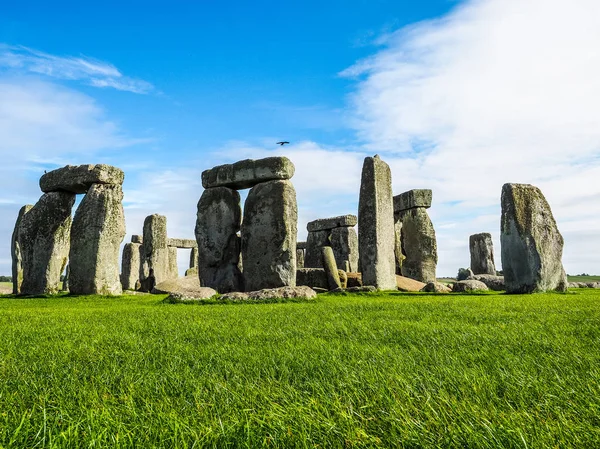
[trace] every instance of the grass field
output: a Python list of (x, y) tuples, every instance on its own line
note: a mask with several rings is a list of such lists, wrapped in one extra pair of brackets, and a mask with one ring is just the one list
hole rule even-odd
[(156, 296), (26, 299), (0, 298), (0, 447), (425, 447), (600, 447), (600, 295), (594, 290), (581, 289), (574, 293), (514, 296), (498, 294), (473, 295), (373, 294), (340, 296), (322, 295), (314, 302), (269, 304), (169, 305)]

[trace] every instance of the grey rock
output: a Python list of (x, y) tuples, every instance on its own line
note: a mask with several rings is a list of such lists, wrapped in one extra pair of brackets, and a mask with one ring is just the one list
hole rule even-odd
[(324, 270), (327, 277), (328, 284), (329, 290), (341, 288), (341, 284), (340, 280), (337, 266), (333, 252), (332, 247), (322, 247), (322, 257)]
[(443, 284), (438, 282), (428, 282), (420, 291), (424, 292), (437, 293), (448, 293), (452, 291), (450, 288)]
[[(351, 227), (340, 227), (331, 230), (330, 242), (338, 267), (343, 268), (347, 271), (355, 272), (358, 271), (358, 261), (359, 257), (358, 238), (355, 229)], [(348, 265), (348, 269), (346, 269), (346, 262)]]
[(19, 228), (18, 239), (20, 244), (23, 270), (23, 281), (21, 287), (21, 294), (32, 295), (57, 293), (61, 288), (60, 277), (66, 266), (69, 252), (70, 234), (72, 220), (71, 215), (72, 207), (75, 201), (75, 194), (64, 192), (52, 192), (42, 195), (38, 202), (23, 216)]
[(483, 282), (490, 290), (501, 291), (505, 290), (505, 286), (504, 277), (500, 276), (485, 274), (481, 274), (479, 275), (475, 275), (468, 279), (471, 279)]
[(394, 221), (391, 172), (389, 166), (376, 155), (375, 157), (367, 157), (364, 161), (361, 182), (359, 202), (358, 227), (359, 254), (363, 285), (371, 285), (383, 290), (396, 290), (394, 244)]
[(260, 183), (275, 180), (284, 180), (291, 179), (294, 174), (295, 168), (292, 162), (286, 157), (270, 157), (265, 159), (253, 160), (249, 159), (240, 161), (233, 164), (221, 165), (205, 171), (202, 174), (202, 184), (205, 189), (213, 187), (227, 187), (235, 189), (241, 189), (250, 188)]
[(167, 244), (167, 219), (164, 215), (154, 214), (145, 218), (143, 229), (142, 258), (142, 267), (141, 278), (146, 279), (149, 275), (149, 270), (153, 269), (156, 284), (169, 279), (169, 252)]
[(168, 249), (168, 279), (174, 279), (179, 277), (178, 265), (177, 256), (177, 247), (169, 246)]
[(496, 270), (494, 260), (493, 243), (491, 234), (487, 233), (479, 233), (479, 234), (470, 235), (469, 242), (471, 261), (470, 267), (474, 274), (483, 274), (496, 275)]
[(396, 274), (401, 276), (402, 272), (402, 265), (406, 257), (402, 251), (402, 242), (401, 237), (402, 223), (399, 217), (395, 213), (395, 222), (394, 226), (395, 232), (394, 251), (396, 264)]
[(414, 279), (398, 275), (396, 275), (396, 282), (398, 290), (405, 292), (416, 292), (420, 291), (424, 288), (426, 284), (422, 282), (418, 281)]
[(185, 249), (193, 248), (197, 248), (197, 241), (193, 239), (167, 238), (167, 246)]
[(241, 215), (240, 196), (238, 192), (226, 187), (217, 187), (204, 190), (198, 204), (195, 232), (198, 249), (198, 272), (201, 285), (213, 288), (220, 293), (244, 290), (244, 279), (239, 266), (240, 256), (240, 240), (237, 234), (240, 229), (242, 219)]
[(330, 231), (326, 230), (322, 231), (309, 232), (307, 237), (304, 266), (307, 268), (323, 268), (322, 262), (321, 251), (322, 247), (331, 245), (330, 236)]
[(132, 235), (131, 239), (131, 243), (136, 243), (141, 244), (143, 243), (143, 239), (142, 235)]
[(190, 269), (195, 268), (197, 269), (198, 265), (198, 250), (197, 246), (193, 248), (192, 248), (190, 253), (190, 257), (189, 266)]
[(229, 293), (221, 296), (222, 300), (239, 301), (249, 300), (256, 301), (266, 301), (278, 299), (301, 299), (305, 300), (310, 299), (314, 299), (317, 297), (317, 293), (309, 287), (303, 286), (292, 287), (290, 286), (275, 288), (265, 289), (243, 293)]
[(507, 293), (526, 293), (550, 291), (567, 291), (567, 280), (565, 271), (562, 264), (563, 238), (558, 229), (549, 205), (540, 190), (532, 185), (524, 184), (505, 184), (502, 189), (501, 206), (502, 210), (501, 225), (501, 254), (503, 271)]
[(376, 292), (378, 289), (374, 286), (356, 286), (354, 287), (350, 287), (346, 289), (347, 292), (354, 293), (367, 293)]
[(121, 271), (121, 282), (123, 290), (135, 290), (135, 287), (140, 278), (142, 245), (138, 243), (125, 243), (122, 254)]
[(402, 275), (426, 283), (436, 281), (437, 251), (437, 245), (435, 231), (432, 223), (425, 208), (417, 207), (400, 212), (400, 220), (402, 221), (401, 236), (401, 241), (403, 252), (405, 258), (402, 263)]
[(124, 172), (120, 169), (116, 167), (104, 164), (89, 164), (85, 165), (73, 166), (70, 165), (51, 171), (43, 175), (40, 179), (40, 187), (43, 192), (59, 191), (63, 191), (80, 194), (86, 193), (93, 184), (107, 184), (122, 185), (124, 178)]
[(354, 287), (361, 287), (362, 285), (362, 277), (361, 273), (357, 272), (346, 272), (347, 284), (347, 288)]
[(265, 182), (257, 185), (250, 190), (244, 206), (244, 216), (241, 233), (242, 241), (242, 256), (246, 291), (250, 291), (288, 286), (295, 287), (296, 278), (297, 201), (295, 189), (289, 180)]
[(296, 252), (297, 269), (304, 268), (304, 250), (297, 247)]
[(324, 268), (304, 268), (302, 269), (298, 269), (296, 273), (296, 285), (301, 286), (307, 286), (313, 288), (329, 289), (328, 279)]
[(71, 243), (69, 255), (70, 267), (69, 289), (71, 293), (83, 295), (88, 294), (119, 295), (123, 292), (120, 279), (119, 259), (120, 245), (126, 234), (124, 212), (122, 204), (123, 194), (121, 185), (101, 184), (94, 184), (90, 188), (78, 207), (74, 217), (71, 232)]
[(12, 281), (13, 287), (12, 291), (15, 295), (20, 293), (20, 290), (23, 279), (23, 270), (22, 263), (21, 246), (18, 238), (20, 225), (23, 217), (34, 205), (24, 205), (19, 211), (12, 236), (11, 241), (12, 271)]
[(298, 249), (302, 249), (305, 250), (307, 246), (307, 243), (305, 242), (297, 242), (296, 248)]
[(462, 280), (464, 281), (459, 281), (453, 284), (453, 292), (471, 292), (484, 291), (488, 291), (489, 289), (483, 282), (475, 280)]
[(432, 191), (429, 189), (414, 189), (398, 195), (394, 197), (394, 211), (399, 212), (417, 207), (426, 208), (430, 208), (432, 201)]
[(185, 293), (171, 293), (165, 298), (164, 302), (173, 304), (180, 303), (189, 304), (209, 299), (216, 295), (217, 293), (215, 290), (207, 287), (200, 287), (197, 291)]
[(312, 221), (307, 224), (307, 230), (310, 232), (318, 231), (329, 230), (339, 227), (352, 227), (356, 226), (357, 222), (357, 217), (354, 215), (347, 214), (349, 215), (345, 215), (329, 218), (319, 219)]
[(182, 277), (174, 279), (170, 279), (157, 284), (152, 290), (152, 294), (181, 294), (191, 298), (203, 298), (210, 293), (210, 297), (215, 296), (216, 290), (205, 287), (201, 287), (198, 277), (194, 276), (189, 276), (187, 277)]

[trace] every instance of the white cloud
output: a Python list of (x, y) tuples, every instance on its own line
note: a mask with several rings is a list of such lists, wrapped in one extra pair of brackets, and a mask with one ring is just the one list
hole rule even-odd
[(32, 73), (65, 80), (81, 80), (94, 87), (109, 88), (141, 94), (146, 94), (154, 91), (154, 86), (146, 81), (125, 76), (112, 64), (85, 57), (61, 56), (56, 56), (22, 46), (12, 46), (0, 43), (0, 68), (19, 73)]
[[(379, 41), (383, 48), (371, 57), (342, 72), (344, 76), (357, 77), (357, 87), (350, 99), (355, 110), (354, 125), (370, 150), (384, 153), (393, 168), (395, 193), (420, 186), (434, 189), (434, 204), (430, 212), (434, 220), (457, 221), (456, 228), (438, 229), (441, 274), (450, 274), (468, 263), (467, 241), (470, 233), (487, 231), (499, 235), (499, 199), (502, 184), (506, 182), (532, 183), (540, 187), (547, 197), (566, 239), (565, 262), (567, 272), (598, 271), (600, 256), (595, 257), (593, 263), (578, 256), (587, 252), (588, 244), (600, 245), (600, 237), (576, 238), (589, 218), (597, 223), (600, 218), (600, 205), (590, 199), (600, 196), (600, 185), (596, 181), (600, 172), (600, 53), (597, 44), (600, 40), (600, 3), (595, 0), (480, 0), (465, 2), (446, 17), (414, 25), (386, 36)], [(478, 222), (476, 217), (489, 214), (490, 207), (495, 210), (496, 222)], [(464, 241), (463, 248), (447, 249), (450, 241)], [(589, 200), (579, 203), (582, 194)]]

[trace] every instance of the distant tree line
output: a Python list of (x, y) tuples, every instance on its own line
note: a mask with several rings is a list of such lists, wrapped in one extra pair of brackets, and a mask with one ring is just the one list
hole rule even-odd
[(10, 276), (0, 276), (0, 282), (12, 282), (12, 277)]

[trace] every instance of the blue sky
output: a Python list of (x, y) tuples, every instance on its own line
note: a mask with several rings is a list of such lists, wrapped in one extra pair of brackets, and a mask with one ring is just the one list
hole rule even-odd
[[(594, 100), (600, 92), (600, 56), (598, 52), (600, 9), (594, 0), (575, 0), (568, 5), (558, 0), (386, 1), (355, 1), (315, 2), (159, 2), (10, 2), (0, 7), (0, 152), (7, 162), (0, 170), (0, 209), (6, 218), (0, 228), (0, 273), (10, 272), (9, 241), (17, 211), (22, 204), (35, 202), (40, 194), (37, 181), (42, 171), (70, 163), (110, 163), (126, 170), (125, 201), (128, 236), (140, 232), (144, 216), (154, 213), (166, 214), (171, 237), (193, 237), (196, 203), (201, 193), (200, 173), (213, 165), (283, 153), (296, 163), (295, 185), (298, 192), (300, 240), (304, 238), (307, 220), (355, 212), (363, 156), (379, 153), (393, 168), (394, 194), (413, 188), (433, 188), (434, 204), (430, 210), (438, 235), (440, 275), (453, 275), (458, 267), (468, 265), (468, 235), (477, 232), (492, 232), (498, 245), (500, 188), (504, 182), (529, 182), (543, 188), (566, 239), (565, 264), (568, 272), (599, 272), (600, 238), (596, 237), (600, 192), (596, 181), (599, 171), (600, 114)], [(282, 138), (293, 143), (282, 150), (273, 144)]]

